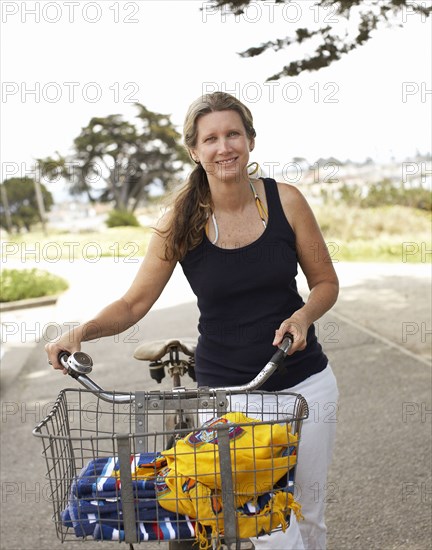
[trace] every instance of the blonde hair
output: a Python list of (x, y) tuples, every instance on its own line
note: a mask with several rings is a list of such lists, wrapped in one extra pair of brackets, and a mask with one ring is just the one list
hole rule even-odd
[[(180, 260), (184, 258), (188, 251), (199, 245), (202, 241), (206, 224), (213, 207), (207, 175), (202, 165), (197, 163), (183, 186), (178, 192), (173, 202), (169, 226), (163, 233), (166, 240), (165, 259), (170, 260)], [(185, 118), (183, 130), (184, 143), (192, 159), (191, 150), (196, 146), (198, 129), (197, 124), (200, 117), (212, 112), (231, 110), (237, 112), (240, 116), (248, 138), (254, 139), (256, 134), (253, 124), (253, 118), (250, 110), (235, 97), (225, 92), (215, 92), (210, 94), (206, 94), (198, 98), (190, 105)]]

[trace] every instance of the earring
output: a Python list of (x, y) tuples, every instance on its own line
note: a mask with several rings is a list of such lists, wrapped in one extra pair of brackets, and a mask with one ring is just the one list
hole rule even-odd
[(252, 162), (247, 165), (249, 175), (252, 175), (258, 172), (260, 168), (259, 164), (256, 162)]

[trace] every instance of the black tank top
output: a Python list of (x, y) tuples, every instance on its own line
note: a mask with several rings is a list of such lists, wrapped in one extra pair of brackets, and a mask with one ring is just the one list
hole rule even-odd
[[(254, 242), (244, 247), (228, 249), (213, 245), (205, 234), (201, 243), (187, 254), (180, 263), (192, 289), (197, 297), (200, 314), (198, 329), (200, 334), (196, 351), (196, 374), (198, 385), (214, 387), (247, 383), (260, 371), (276, 350), (272, 343), (275, 331), (283, 321), (305, 304), (297, 290), (295, 278), (297, 274), (297, 258), (294, 233), (284, 213), (275, 180), (263, 177), (268, 207), (269, 219), (264, 233)], [(285, 370), (276, 372), (260, 389), (271, 391), (288, 389), (314, 374), (324, 370), (327, 364), (327, 358), (316, 338), (314, 326), (312, 324), (308, 332), (306, 349), (295, 353), (285, 359)]]

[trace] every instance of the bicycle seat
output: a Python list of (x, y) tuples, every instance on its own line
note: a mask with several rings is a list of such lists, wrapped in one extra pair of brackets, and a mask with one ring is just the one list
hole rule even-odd
[(177, 347), (186, 355), (190, 356), (194, 356), (196, 345), (196, 340), (167, 339), (169, 340), (161, 340), (145, 342), (136, 348), (134, 352), (134, 358), (147, 361), (155, 361), (160, 359), (166, 355), (170, 348)]

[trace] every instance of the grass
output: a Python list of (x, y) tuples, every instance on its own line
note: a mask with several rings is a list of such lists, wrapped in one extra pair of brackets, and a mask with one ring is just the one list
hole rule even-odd
[(12, 259), (24, 261), (29, 260), (54, 262), (64, 260), (71, 262), (80, 259), (84, 259), (90, 262), (94, 262), (103, 257), (124, 258), (130, 260), (141, 257), (145, 254), (151, 234), (151, 229), (142, 227), (119, 227), (110, 228), (100, 232), (89, 232), (69, 233), (49, 231), (48, 235), (44, 235), (42, 231), (35, 231), (19, 236), (9, 236), (7, 241), (2, 241), (2, 262)]
[(54, 295), (58, 294), (68, 288), (68, 283), (62, 278), (42, 270), (32, 269), (25, 269), (21, 270), (13, 269), (3, 269), (1, 276), (1, 293), (0, 302), (8, 302)]
[[(334, 261), (406, 262), (410, 263), (425, 262), (429, 258), (427, 251), (431, 249), (431, 233), (430, 214), (425, 211), (403, 206), (386, 206), (371, 208), (348, 207), (342, 204), (328, 204), (313, 208)], [(20, 236), (10, 236), (7, 241), (2, 242), (2, 262), (12, 259), (23, 261), (39, 258), (48, 261), (85, 259), (89, 261), (95, 261), (102, 257), (109, 257), (131, 259), (142, 257), (146, 251), (152, 230), (144, 227), (117, 227), (99, 232), (75, 233), (51, 233), (45, 237), (41, 231), (36, 231)]]
[(397, 262), (411, 263), (426, 262), (428, 257), (427, 251), (432, 247), (430, 213), (414, 208), (399, 206), (386, 206), (371, 208), (348, 207), (341, 204), (329, 204), (318, 207), (314, 207), (314, 211), (323, 233), (333, 260), (344, 261)]

